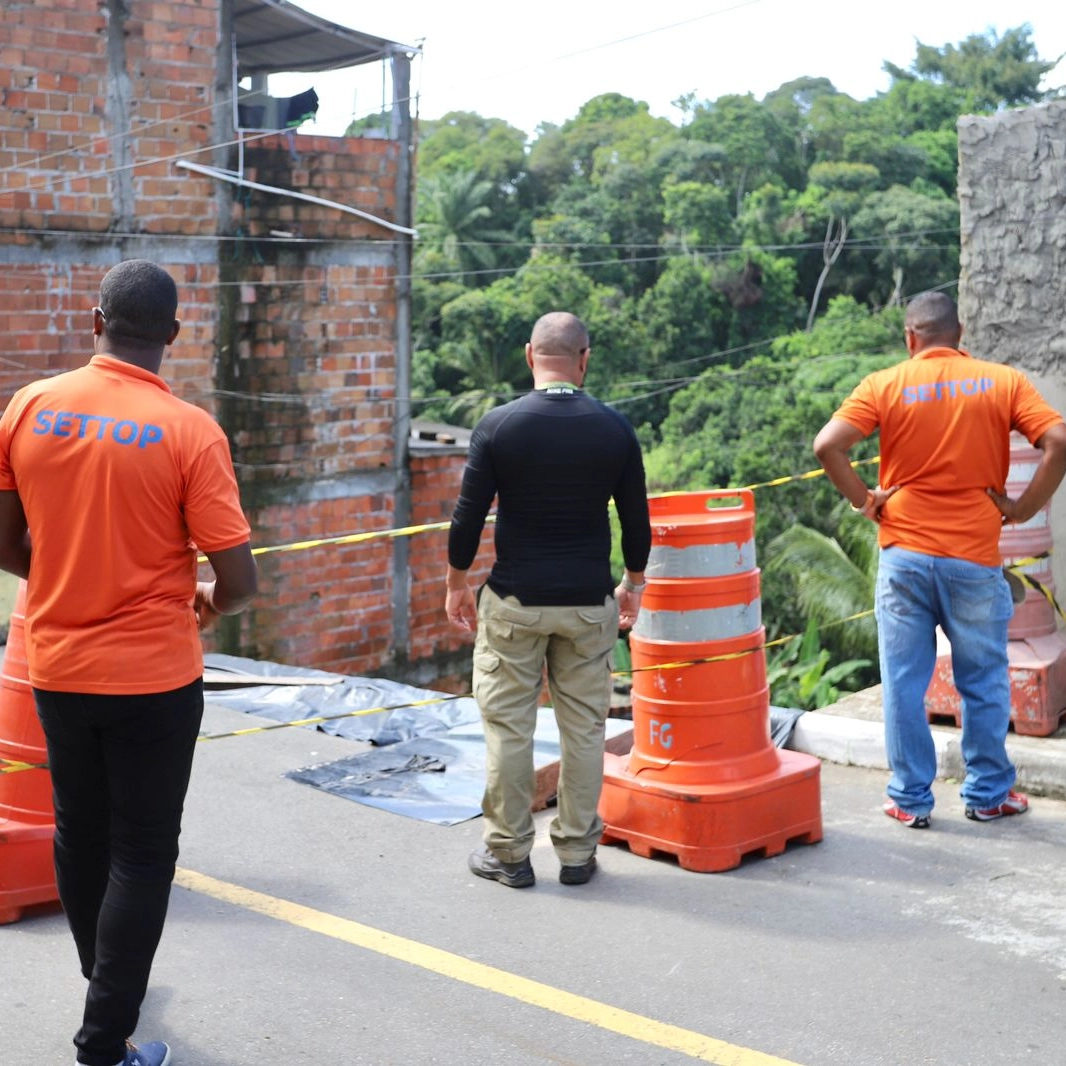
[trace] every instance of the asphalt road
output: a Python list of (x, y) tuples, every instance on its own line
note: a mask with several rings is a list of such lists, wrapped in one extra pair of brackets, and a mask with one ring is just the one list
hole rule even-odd
[[(620, 847), (600, 848), (601, 873), (584, 887), (561, 886), (547, 833), (551, 810), (537, 814), (536, 887), (518, 891), (473, 878), (464, 862), (480, 838), (480, 819), (446, 829), (331, 796), (281, 776), (288, 770), (352, 753), (353, 743), (303, 729), (289, 729), (201, 744), (187, 806), (178, 884), (137, 1036), (171, 1042), (176, 1066), (289, 1066), (293, 1064), (591, 1066), (709, 1062), (727, 1066), (1008, 1066), (1066, 1062), (1066, 802), (1038, 798), (1026, 816), (985, 825), (966, 821), (953, 783), (940, 781), (932, 829), (908, 830), (880, 814), (885, 772), (826, 763), (821, 770), (824, 840), (715, 874), (688, 873), (670, 859), (643, 859)], [(0, 929), (0, 1065), (70, 1064), (84, 990), (64, 919), (45, 908)], [(204, 726), (216, 732), (249, 724), (246, 716), (209, 706)]]

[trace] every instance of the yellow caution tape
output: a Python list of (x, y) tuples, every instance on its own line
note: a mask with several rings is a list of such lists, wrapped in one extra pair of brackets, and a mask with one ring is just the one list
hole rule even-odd
[(1008, 568), (1020, 579), (1022, 583), (1032, 588), (1044, 597), (1062, 620), (1066, 623), (1066, 614), (1056, 598), (1049, 588), (1030, 575), (1016, 570), (1014, 566)]
[[(332, 545), (348, 545), (376, 540), (411, 536), (422, 533), (448, 530), (451, 521), (433, 523), (306, 540), (279, 545), (253, 548), (251, 553), (255, 556), (276, 553), (297, 551)], [(753, 490), (819, 478), (825, 475), (824, 470), (818, 469), (745, 486), (736, 487), (736, 491)], [(870, 459), (853, 461), (850, 465), (854, 467), (880, 463), (880, 456)], [(655, 494), (650, 498), (664, 498), (688, 494), (689, 490), (680, 490), (673, 492)], [(496, 521), (496, 515), (490, 514), (485, 521), (491, 523)], [(199, 556), (199, 563), (208, 562), (205, 556)]]
[[(310, 725), (317, 725), (334, 721), (432, 705), (472, 697), (472, 693), (463, 693), (456, 695), (443, 695), (412, 702), (368, 708), (331, 715), (314, 716), (286, 722), (274, 722), (242, 729), (198, 736), (198, 742), (264, 733), (281, 729)], [(734, 659), (788, 643), (801, 638), (801, 633), (774, 639), (742, 651), (631, 669), (627, 671), (613, 671), (611, 677), (623, 677), (650, 670), (670, 670), (708, 663)], [(0, 773), (11, 773), (34, 769), (48, 769), (47, 764), (33, 764), (0, 759)], [(864, 611), (820, 628), (843, 623), (869, 615), (873, 611)], [(269, 678), (264, 678), (263, 684), (269, 686)]]
[[(259, 726), (213, 734), (200, 735), (196, 740), (201, 741), (214, 740), (247, 735), (300, 726), (321, 724), (327, 722), (393, 711), (426, 706), (471, 697), (471, 692), (457, 695), (440, 696), (402, 704), (369, 708), (330, 715), (310, 717), (286, 722), (274, 722), (269, 725)], [(269, 685), (269, 679), (265, 679), (263, 683)]]
[[(816, 479), (825, 476), (825, 470), (820, 468), (799, 474), (780, 477), (768, 481), (735, 487), (735, 491), (755, 490), (770, 487), (776, 487), (790, 483)], [(866, 465), (877, 464), (881, 463), (880, 456), (869, 459), (852, 461), (850, 465), (854, 468)], [(657, 494), (651, 498), (665, 498), (689, 494), (689, 490), (679, 490), (670, 492)]]
[(35, 764), (9, 760), (0, 758), (0, 774), (5, 774), (37, 769), (48, 769), (47, 764)]

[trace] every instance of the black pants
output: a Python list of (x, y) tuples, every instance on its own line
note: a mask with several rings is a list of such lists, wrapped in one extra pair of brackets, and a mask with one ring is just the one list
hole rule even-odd
[(55, 808), (55, 863), (58, 891), (78, 950), (82, 973), (89, 981), (82, 1026), (75, 1038), (78, 1062), (93, 1066), (113, 1066), (125, 1057), (125, 1039), (133, 1034), (165, 919), (177, 856), (181, 819), (203, 707), (202, 680), (175, 691), (145, 695), (104, 696), (33, 690), (46, 741)]

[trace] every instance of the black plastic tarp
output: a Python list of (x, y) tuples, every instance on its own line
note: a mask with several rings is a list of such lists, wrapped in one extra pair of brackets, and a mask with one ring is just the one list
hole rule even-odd
[[(334, 719), (310, 726), (331, 735), (387, 746), (417, 737), (445, 733), (454, 726), (480, 721), (479, 711), (472, 697), (453, 698), (445, 694), (379, 678), (351, 676), (216, 653), (205, 655), (205, 666), (211, 670), (263, 677), (263, 684), (240, 687), (211, 688), (208, 694), (210, 703), (281, 722), (291, 722), (320, 716)], [(302, 677), (329, 684), (294, 685), (290, 680)], [(271, 676), (285, 677), (286, 684), (270, 685)], [(375, 711), (364, 715), (351, 715), (360, 711)]]
[[(472, 697), (450, 698), (444, 694), (383, 679), (359, 677), (211, 653), (204, 660), (212, 679), (208, 699), (214, 704), (281, 722), (296, 722), (308, 718), (339, 716), (329, 721), (306, 725), (343, 738), (372, 743), (375, 747), (333, 761), (287, 772), (288, 778), (359, 803), (442, 825), (451, 825), (479, 816), (485, 777), (485, 741), (478, 707)], [(551, 708), (540, 708), (534, 740), (534, 763), (538, 769), (559, 760), (559, 734)], [(771, 734), (774, 745), (784, 748), (802, 711), (770, 707)], [(613, 718), (607, 721), (608, 736), (630, 729), (632, 723)], [(360, 710), (374, 713), (344, 717)]]

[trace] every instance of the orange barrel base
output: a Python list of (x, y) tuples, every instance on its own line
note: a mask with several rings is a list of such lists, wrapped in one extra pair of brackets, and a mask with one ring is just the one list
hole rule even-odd
[(714, 701), (684, 702), (658, 699), (648, 700), (634, 693), (632, 697), (633, 749), (630, 753), (628, 773), (674, 784), (714, 784), (754, 777), (775, 771), (779, 762), (770, 731), (768, 689), (764, 687), (746, 696)]
[(662, 853), (676, 856), (682, 868), (698, 872), (717, 872), (737, 867), (745, 855), (757, 852), (766, 857), (782, 853), (789, 842), (816, 843), (822, 839), (819, 759), (802, 753), (780, 750), (776, 770), (739, 782), (698, 785), (674, 784), (629, 773), (629, 757), (605, 755), (605, 774), (599, 811), (606, 824), (600, 841), (605, 844), (626, 843), (632, 852), (645, 858)]
[[(33, 825), (0, 819), (0, 924), (7, 924), (19, 920), (24, 909), (32, 905), (57, 901), (58, 896), (55, 879), (52, 842), (55, 828), (51, 825)], [(25, 771), (32, 774), (40, 771)]]
[[(1011, 697), (1011, 723), (1017, 735), (1050, 736), (1059, 729), (1066, 715), (1066, 635), (1056, 633), (1009, 641), (1007, 647)], [(962, 724), (962, 700), (954, 684), (949, 644), (938, 629), (938, 653), (933, 677), (925, 697), (927, 718), (932, 723), (947, 721), (960, 728)]]

